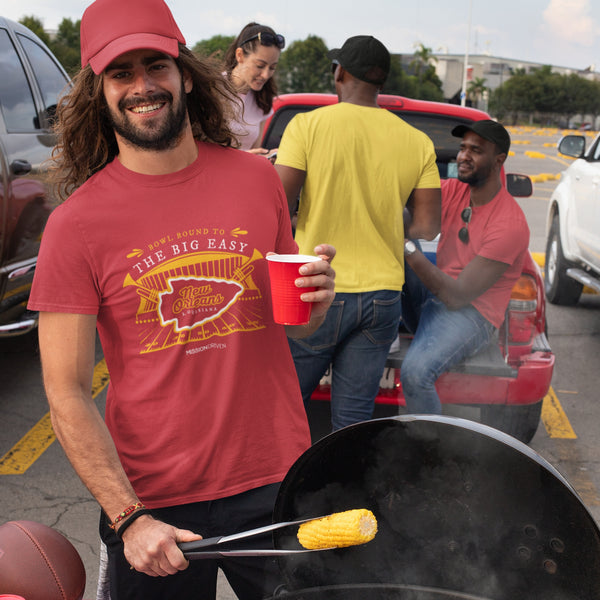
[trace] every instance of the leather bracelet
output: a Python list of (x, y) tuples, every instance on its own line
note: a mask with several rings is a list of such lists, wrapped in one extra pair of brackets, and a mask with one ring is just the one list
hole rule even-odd
[(143, 503), (138, 501), (134, 504), (129, 506), (123, 511), (111, 522), (109, 522), (109, 527), (114, 530), (119, 523), (134, 512), (145, 507)]
[(119, 527), (115, 532), (119, 539), (122, 539), (122, 536), (126, 529), (138, 518), (146, 514), (150, 514), (152, 512), (147, 508), (142, 508), (132, 513), (130, 517), (122, 521)]

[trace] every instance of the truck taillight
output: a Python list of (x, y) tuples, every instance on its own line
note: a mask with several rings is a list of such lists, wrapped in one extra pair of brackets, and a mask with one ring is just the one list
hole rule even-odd
[(509, 310), (513, 311), (526, 312), (536, 311), (537, 306), (537, 297), (538, 293), (536, 281), (531, 275), (522, 275), (521, 276), (513, 287), (509, 306)]
[(527, 275), (522, 275), (513, 287), (509, 304), (509, 342), (516, 343), (526, 343), (531, 340), (535, 330), (538, 290), (534, 277)]

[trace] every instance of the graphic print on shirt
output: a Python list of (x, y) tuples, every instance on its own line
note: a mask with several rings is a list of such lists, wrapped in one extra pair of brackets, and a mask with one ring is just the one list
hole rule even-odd
[(230, 232), (230, 240), (206, 237), (206, 228), (180, 234), (163, 236), (160, 241), (145, 246), (148, 250), (134, 249), (126, 257), (135, 261), (122, 286), (134, 288), (140, 299), (135, 319), (140, 331), (141, 352), (146, 354), (173, 346), (205, 341), (215, 336), (226, 336), (236, 332), (256, 330), (264, 327), (262, 293), (254, 278), (255, 262), (264, 256), (255, 248), (249, 256), (243, 253), (249, 245), (238, 240), (246, 231), (237, 228)]

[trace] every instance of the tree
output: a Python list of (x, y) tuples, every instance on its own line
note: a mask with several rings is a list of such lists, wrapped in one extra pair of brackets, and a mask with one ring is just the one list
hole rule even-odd
[(432, 49), (427, 47), (422, 42), (415, 45), (416, 49), (414, 53), (414, 58), (410, 65), (418, 79), (420, 84), (422, 79), (422, 75), (431, 64), (433, 62), (437, 62), (437, 58), (433, 56)]
[(80, 20), (74, 21), (65, 17), (59, 25), (56, 38), (49, 43), (50, 48), (68, 73), (72, 76), (79, 70), (81, 61), (80, 46)]
[(478, 105), (479, 101), (483, 96), (488, 89), (485, 84), (486, 80), (485, 78), (475, 77), (469, 84), (467, 88), (467, 98), (475, 101), (476, 105)]
[(401, 56), (397, 55), (391, 55), (390, 72), (382, 90), (382, 93), (398, 95), (409, 97), (416, 97), (417, 86), (415, 77), (407, 75), (402, 65)]
[(333, 81), (331, 73), (331, 62), (327, 55), (328, 50), (322, 38), (311, 34), (303, 41), (295, 41), (283, 52), (280, 58), (277, 70), (277, 78), (278, 88), (281, 93), (300, 92), (331, 92), (333, 88)]
[(442, 88), (442, 83), (438, 76), (433, 65), (428, 65), (422, 75), (420, 80), (417, 79), (417, 92), (415, 97), (420, 99), (440, 102), (444, 100)]
[(18, 22), (27, 27), (37, 35), (48, 47), (53, 53), (68, 73), (72, 76), (80, 69), (80, 36), (79, 32), (80, 24), (80, 20), (74, 22), (66, 18), (60, 23), (56, 36), (52, 37), (45, 31), (41, 20), (34, 16), (24, 16)]
[(414, 57), (409, 66), (411, 71), (411, 75), (414, 79), (415, 90), (412, 97), (420, 99), (438, 101), (443, 101), (442, 83), (436, 73), (434, 63), (438, 60), (432, 55), (432, 50), (421, 43), (416, 45)]
[(23, 25), (29, 29), (35, 34), (48, 46), (50, 41), (49, 35), (45, 31), (43, 26), (43, 22), (38, 18), (32, 15), (28, 16), (25, 16), (19, 19), (19, 23)]
[(535, 110), (537, 100), (541, 92), (538, 81), (533, 80), (532, 76), (527, 74), (524, 69), (516, 69), (512, 77), (501, 86), (495, 90), (490, 103), (491, 110), (501, 119), (506, 115), (510, 115), (512, 119), (512, 123), (517, 124), (519, 117), (519, 113), (527, 113), (531, 116)]
[(513, 124), (525, 116), (531, 123), (535, 121), (547, 124), (568, 125), (576, 115), (591, 115), (594, 119), (600, 112), (600, 83), (588, 80), (576, 74), (564, 75), (552, 72), (551, 66), (546, 65), (528, 74), (523, 69), (517, 70), (511, 78), (493, 92), (490, 104), (490, 108), (498, 118), (503, 119), (506, 114), (511, 115)]
[(209, 57), (217, 60), (222, 61), (228, 48), (235, 41), (235, 36), (231, 36), (215, 35), (207, 40), (203, 40), (195, 44), (192, 50), (199, 55), (205, 57)]

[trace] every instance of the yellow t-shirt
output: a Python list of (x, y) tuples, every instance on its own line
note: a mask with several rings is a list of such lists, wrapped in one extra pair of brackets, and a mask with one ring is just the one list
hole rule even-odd
[(305, 171), (306, 177), (300, 199), (296, 237), (300, 253), (312, 254), (316, 245), (326, 242), (336, 247), (337, 253), (333, 263), (336, 273), (336, 292), (355, 293), (385, 289), (401, 290), (404, 280), (404, 248), (403, 209), (414, 188), (440, 188), (440, 182), (433, 143), (426, 135), (387, 110), (342, 102), (297, 115), (287, 126), (278, 151), (277, 163)]

